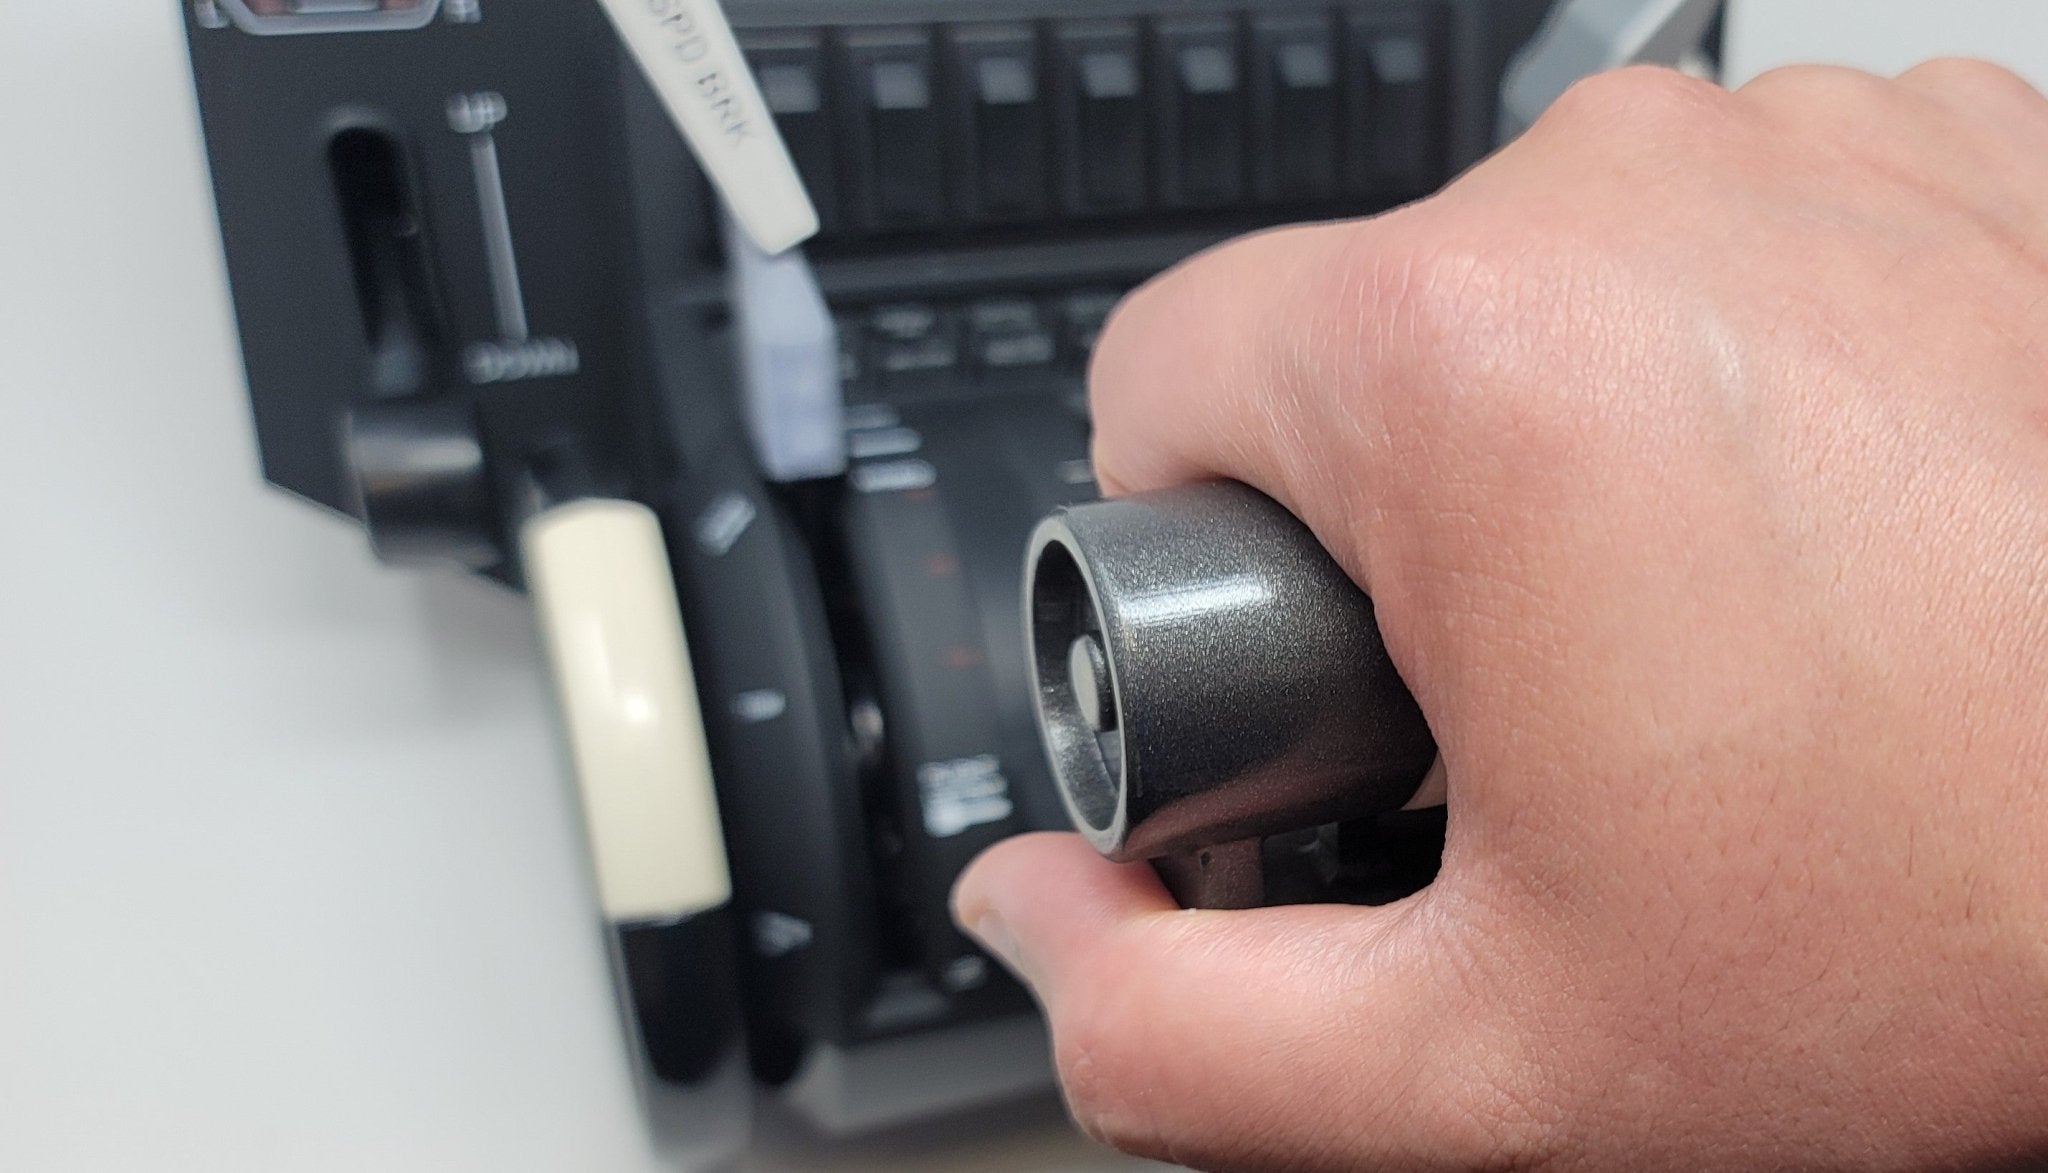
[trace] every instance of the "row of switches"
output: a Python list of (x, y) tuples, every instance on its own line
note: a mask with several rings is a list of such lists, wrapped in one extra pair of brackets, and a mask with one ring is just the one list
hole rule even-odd
[(1085, 288), (1041, 298), (1018, 295), (983, 298), (959, 304), (908, 302), (886, 304), (840, 318), (841, 381), (850, 402), (866, 402), (877, 397), (908, 400), (985, 391), (996, 394), (1022, 386), (1049, 386), (1077, 380), (1119, 295), (1114, 288)]
[(1425, 9), (1379, 8), (1283, 15), (865, 27), (832, 34), (797, 29), (747, 33), (741, 39), (830, 232), (880, 232), (1038, 219), (1421, 193), (1442, 180), (1444, 91), (1439, 39)]

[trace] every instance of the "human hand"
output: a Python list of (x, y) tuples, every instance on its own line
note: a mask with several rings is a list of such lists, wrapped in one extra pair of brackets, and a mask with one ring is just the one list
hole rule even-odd
[(1029, 836), (992, 849), (959, 883), (956, 915), (1032, 983), (1048, 1015), (1072, 1111), (1095, 1134), (1131, 1151), (1212, 1167), (1918, 1167), (2048, 1159), (2048, 103), (2011, 75), (1978, 63), (1936, 62), (1891, 81), (1840, 69), (1780, 70), (1733, 94), (1668, 72), (1628, 70), (1582, 83), (1527, 135), (1435, 198), (1373, 220), (1282, 230), (1212, 250), (1134, 294), (1111, 320), (1092, 370), (1102, 484), (1121, 493), (1207, 478), (1242, 479), (1293, 508), (1373, 597), (1389, 649), (1436, 732), (1449, 778), (1450, 830), (1440, 879), (1394, 906), (1179, 911), (1146, 867), (1110, 865), (1073, 836)]

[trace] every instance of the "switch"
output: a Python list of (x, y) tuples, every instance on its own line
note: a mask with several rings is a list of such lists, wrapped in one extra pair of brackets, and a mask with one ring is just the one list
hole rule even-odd
[(1215, 207), (1241, 201), (1245, 184), (1246, 106), (1235, 22), (1219, 18), (1163, 20), (1155, 28), (1154, 52), (1160, 93), (1156, 108), (1158, 118), (1159, 180), (1163, 203), (1176, 208)]
[(967, 311), (970, 347), (978, 370), (986, 375), (1035, 370), (1049, 365), (1056, 357), (1057, 341), (1033, 301), (1022, 297), (990, 299), (974, 303)]
[(854, 155), (848, 173), (850, 193), (860, 226), (872, 231), (933, 227), (945, 217), (945, 197), (934, 64), (930, 41), (925, 29), (906, 27), (863, 30), (847, 34), (846, 43), (849, 71), (851, 125), (848, 137)]
[(959, 347), (952, 317), (929, 303), (914, 302), (880, 306), (870, 312), (867, 325), (871, 339), (870, 368), (886, 393), (897, 394), (943, 391), (949, 387), (959, 365)]
[[(291, 13), (375, 12), (386, 6), (378, 0), (248, 0), (251, 11), (263, 15), (273, 15)], [(417, 0), (404, 5), (393, 4), (389, 7), (418, 7)]]
[(1259, 18), (1253, 26), (1254, 73), (1251, 91), (1254, 109), (1254, 138), (1259, 147), (1255, 169), (1259, 198), (1269, 202), (1309, 202), (1330, 200), (1338, 194), (1338, 169), (1341, 152), (1337, 49), (1330, 20), (1321, 15)]
[(816, 32), (750, 32), (739, 37), (742, 50), (753, 66), (765, 100), (819, 214), (821, 232), (830, 233), (839, 229), (839, 202), (833, 127), (825, 99), (827, 90), (822, 43)]
[(1148, 180), (1143, 67), (1136, 24), (1128, 19), (1064, 23), (1055, 30), (1055, 77), (1059, 88), (1056, 115), (1061, 158), (1063, 202), (1069, 211), (1083, 215), (1139, 211), (1147, 204)]
[(1354, 192), (1419, 196), (1435, 188), (1443, 179), (1442, 127), (1443, 117), (1443, 83), (1431, 28), (1417, 14), (1356, 13), (1349, 19), (1348, 62), (1353, 153), (1348, 172)]
[(244, 0), (224, 5), (226, 16), (245, 31), (260, 34), (351, 32), (418, 29), (430, 23), (442, 6), (439, 0)]
[(867, 361), (864, 353), (865, 333), (859, 320), (842, 315), (834, 319), (838, 345), (838, 371), (844, 399), (850, 404), (868, 401), (871, 391)]
[(956, 91), (966, 99), (956, 106), (956, 137), (963, 162), (958, 175), (957, 204), (968, 217), (988, 222), (1043, 217), (1047, 211), (1050, 170), (1049, 126), (1043, 94), (1036, 35), (1028, 24), (956, 25), (946, 33)]
[(1121, 299), (1121, 293), (1112, 289), (1087, 289), (1069, 293), (1060, 302), (1060, 314), (1062, 339), (1069, 358), (1078, 364), (1085, 365), (1089, 358), (1110, 314)]

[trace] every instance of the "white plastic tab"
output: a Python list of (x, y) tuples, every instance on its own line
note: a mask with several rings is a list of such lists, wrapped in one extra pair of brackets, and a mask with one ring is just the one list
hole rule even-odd
[(779, 254), (816, 234), (819, 217), (717, 0), (601, 0), (612, 22), (726, 204), (760, 250)]
[(799, 249), (772, 256), (758, 248), (728, 218), (728, 275), (736, 330), (747, 425), (758, 461), (769, 480), (788, 481), (837, 475), (845, 469), (847, 458), (837, 330), (812, 268)]
[(669, 922), (726, 904), (731, 890), (703, 725), (668, 560), (656, 515), (638, 502), (593, 499), (575, 501), (538, 513), (523, 526), (521, 544), (526, 574), (555, 683), (595, 867), (601, 906), (607, 918), (619, 923)]

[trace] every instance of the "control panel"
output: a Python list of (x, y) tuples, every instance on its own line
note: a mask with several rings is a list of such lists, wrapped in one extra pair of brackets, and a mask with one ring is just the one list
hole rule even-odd
[[(1025, 538), (1046, 511), (1094, 498), (1085, 363), (1108, 314), (1123, 292), (1198, 249), (1271, 223), (1372, 213), (1427, 194), (1493, 146), (1502, 71), (1543, 20), (1548, 0), (732, 0), (725, 8), (822, 221), (806, 252), (836, 329), (845, 474), (773, 482), (747, 433), (726, 213), (595, 0), (186, 0), (190, 45), (264, 472), (279, 487), (361, 522), (389, 562), (454, 564), (524, 590), (520, 529), (540, 500), (588, 492), (641, 504), (656, 515), (688, 638), (732, 884), (731, 954), (746, 1049), (763, 1083), (800, 1079), (823, 1051), (854, 1058), (882, 1045), (1030, 1015), (1029, 998), (950, 925), (944, 902), (960, 867), (999, 837), (1068, 823), (1037, 738), (1019, 607)], [(688, 1018), (696, 987), (647, 979), (632, 994)]]

